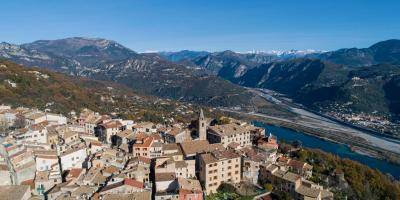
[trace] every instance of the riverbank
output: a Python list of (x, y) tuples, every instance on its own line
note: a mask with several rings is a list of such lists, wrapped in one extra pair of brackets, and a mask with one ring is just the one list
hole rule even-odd
[(331, 132), (319, 129), (316, 129), (301, 125), (268, 119), (259, 120), (267, 124), (278, 126), (286, 128), (312, 136), (317, 137), (323, 140), (345, 145), (349, 147), (353, 152), (359, 153), (371, 157), (383, 160), (400, 166), (400, 155), (396, 153), (371, 145), (366, 141), (362, 138), (350, 135), (343, 137), (343, 133), (339, 135)]
[[(224, 109), (220, 109), (223, 111), (236, 114), (250, 121), (259, 121), (267, 124), (286, 128), (312, 136), (323, 140), (345, 145), (350, 148), (351, 146), (358, 153), (365, 154), (371, 157), (378, 159), (384, 160), (391, 163), (395, 164), (400, 165), (400, 154), (395, 151), (400, 150), (396, 143), (391, 144), (388, 140), (384, 142), (389, 143), (393, 146), (383, 146), (387, 144), (378, 144), (384, 140), (377, 138), (371, 141), (366, 140), (365, 137), (357, 136), (356, 132), (351, 132), (344, 128), (339, 129), (337, 128), (330, 128), (328, 123), (326, 121), (320, 122), (320, 126), (317, 121), (310, 123), (306, 122), (303, 118), (291, 119), (281, 119), (277, 117), (267, 115), (258, 113), (248, 113), (234, 110)], [(379, 147), (381, 146), (385, 148)]]
[(339, 157), (342, 159), (348, 159), (356, 161), (373, 169), (376, 169), (384, 173), (389, 174), (394, 177), (398, 180), (400, 180), (400, 166), (378, 158), (372, 157), (364, 152), (360, 153), (353, 150), (348, 145), (320, 138), (307, 134), (278, 126), (270, 125), (257, 121), (253, 123), (257, 126), (263, 127), (267, 130), (266, 134), (272, 133), (277, 136), (278, 140), (283, 141), (286, 143), (290, 143), (294, 141), (298, 141), (302, 143), (303, 148), (312, 149), (319, 149), (325, 152), (330, 153)]

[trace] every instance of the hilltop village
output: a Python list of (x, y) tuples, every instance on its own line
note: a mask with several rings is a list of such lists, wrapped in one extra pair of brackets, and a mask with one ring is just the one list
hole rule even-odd
[(224, 188), (234, 188), (240, 195), (260, 199), (270, 199), (271, 191), (283, 192), (293, 199), (314, 199), (318, 200), (333, 199), (333, 193), (309, 180), (313, 172), (313, 168), (310, 164), (289, 158), (278, 152), (279, 145), (275, 136), (267, 133), (265, 129), (232, 118), (214, 119), (207, 118), (201, 109), (198, 114), (198, 118), (187, 124), (177, 123), (170, 125), (158, 124), (121, 119), (117, 119), (85, 109), (78, 114), (71, 112), (69, 117), (28, 108), (14, 108), (4, 105), (0, 107), (1, 142), (0, 149), (0, 199), (26, 200), (31, 199), (47, 199), (51, 200), (78, 199), (123, 200), (128, 199), (145, 200), (149, 199), (164, 200), (193, 200), (212, 199), (212, 195), (218, 194)]

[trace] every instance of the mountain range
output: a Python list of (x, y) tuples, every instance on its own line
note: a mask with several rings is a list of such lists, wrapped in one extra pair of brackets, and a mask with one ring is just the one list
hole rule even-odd
[[(56, 113), (61, 113), (69, 117), (72, 111), (79, 113), (82, 109), (87, 108), (96, 112), (105, 113), (109, 114), (115, 117), (136, 120), (151, 121), (157, 123), (168, 123), (176, 121), (181, 122), (190, 122), (194, 115), (193, 110), (198, 110), (194, 105), (187, 103), (164, 99), (153, 96), (139, 94), (124, 85), (111, 82), (101, 81), (79, 77), (74, 77), (61, 73), (41, 68), (33, 67), (26, 67), (4, 59), (0, 59), (0, 104), (5, 104), (17, 107), (21, 106), (43, 110)], [(214, 112), (209, 115), (217, 115), (220, 113)]]
[(138, 102), (145, 104), (151, 104), (158, 99), (136, 94), (128, 88), (118, 84), (93, 80), (77, 77), (72, 77), (64, 74), (51, 71), (44, 69), (32, 67), (29, 68), (4, 59), (0, 59), (0, 102), (15, 106), (25, 106), (67, 114), (72, 110), (79, 112), (81, 108), (88, 108), (95, 111), (102, 112), (114, 112), (119, 110), (118, 107), (129, 110), (129, 105), (134, 105), (139, 109)]
[(244, 54), (231, 51), (216, 52), (201, 56), (197, 56), (186, 62), (191, 62), (195, 66), (236, 84), (248, 87), (269, 89), (281, 93), (306, 106), (317, 111), (350, 114), (364, 113), (375, 116), (383, 116), (395, 120), (399, 118), (400, 112), (400, 84), (399, 80), (400, 72), (400, 40), (391, 39), (377, 43), (367, 48), (347, 48), (326, 52), (312, 52), (290, 56), (279, 56), (279, 54), (251, 53)]
[(26, 66), (37, 66), (68, 74), (86, 77), (98, 80), (109, 81), (123, 84), (141, 93), (154, 95), (215, 106), (238, 106), (242, 107), (251, 106), (252, 99), (258, 96), (241, 87), (223, 79), (215, 76), (210, 76), (183, 64), (172, 62), (163, 58), (157, 54), (139, 54), (111, 40), (75, 37), (66, 39), (54, 40), (42, 40), (31, 43), (19, 45), (4, 43), (0, 43), (0, 56)]
[(0, 43), (0, 56), (26, 66), (37, 66), (73, 75), (81, 76), (104, 81), (111, 81), (125, 85), (140, 93), (148, 94), (214, 106), (245, 107), (252, 107), (255, 102), (259, 102), (263, 105), (269, 105), (265, 101), (242, 86), (249, 87), (270, 89), (281, 93), (310, 108), (326, 112), (365, 113), (395, 118), (400, 115), (400, 84), (399, 80), (400, 40), (388, 40), (377, 43), (367, 48), (347, 48), (329, 52), (311, 51), (263, 52), (237, 53), (229, 50), (220, 52), (192, 51), (149, 53), (138, 53), (111, 40), (75, 37), (57, 40), (42, 40), (31, 43), (19, 45)]

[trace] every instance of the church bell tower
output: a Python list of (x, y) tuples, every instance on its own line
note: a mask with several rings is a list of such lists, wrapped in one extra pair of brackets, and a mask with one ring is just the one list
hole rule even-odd
[(204, 117), (204, 114), (202, 108), (200, 111), (198, 122), (198, 129), (199, 139), (201, 140), (205, 140), (207, 139), (206, 136), (207, 133), (206, 132), (207, 127), (206, 120)]

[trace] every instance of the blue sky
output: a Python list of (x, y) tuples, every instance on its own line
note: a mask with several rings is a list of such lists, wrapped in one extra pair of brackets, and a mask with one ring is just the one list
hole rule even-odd
[(23, 1), (1, 1), (0, 8), (0, 41), (19, 44), (42, 39), (56, 39), (75, 36), (96, 37), (112, 39), (136, 51), (180, 50), (184, 49), (217, 51), (229, 49), (236, 51), (267, 50), (310, 49), (332, 50), (344, 47), (367, 47), (378, 41), (395, 38), (400, 39), (400, 1), (352, 0), (228, 0), (224, 1), (214, 0), (183, 1), (169, 0), (139, 0), (135, 1), (113, 0), (106, 1), (98, 0), (56, 0), (39, 0)]

